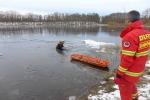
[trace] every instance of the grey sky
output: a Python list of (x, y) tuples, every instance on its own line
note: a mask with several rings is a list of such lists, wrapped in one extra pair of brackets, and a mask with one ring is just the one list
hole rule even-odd
[(21, 13), (25, 13), (29, 12), (45, 14), (49, 13), (58, 12), (76, 13), (77, 12), (82, 13), (95, 12), (101, 14), (99, 15), (104, 15), (109, 14), (115, 12), (126, 12), (133, 9), (138, 10), (141, 12), (146, 9), (149, 8), (150, 8), (150, 0), (0, 0), (0, 10), (5, 10), (3, 11), (9, 10), (13, 10), (17, 11)]

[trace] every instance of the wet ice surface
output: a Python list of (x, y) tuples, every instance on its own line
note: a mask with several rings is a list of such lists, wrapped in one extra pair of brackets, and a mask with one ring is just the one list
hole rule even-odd
[[(83, 42), (83, 40), (90, 39), (99, 40), (97, 39), (102, 38), (101, 41), (105, 42), (105, 37), (107, 42), (111, 42), (116, 41), (116, 38), (104, 34), (98, 35), (102, 33), (92, 33), (88, 34), (84, 33), (75, 33), (77, 34), (71, 33), (65, 35), (65, 33), (60, 33), (54, 34), (45, 30), (41, 32), (33, 30), (26, 31), (14, 31), (14, 30), (2, 33), (0, 33), (0, 56), (0, 71), (0, 100), (65, 100), (70, 98), (72, 99), (76, 96), (80, 95), (92, 86), (100, 82), (100, 80), (107, 76), (107, 71), (97, 69), (93, 68), (88, 65), (77, 62), (70, 62), (69, 55), (73, 53), (79, 53), (90, 54), (94, 56), (100, 56), (104, 58), (108, 58), (102, 54), (96, 53), (96, 49), (88, 48)], [(66, 40), (66, 46), (68, 50), (63, 52), (59, 52), (55, 50), (55, 46), (57, 42), (62, 39)]]

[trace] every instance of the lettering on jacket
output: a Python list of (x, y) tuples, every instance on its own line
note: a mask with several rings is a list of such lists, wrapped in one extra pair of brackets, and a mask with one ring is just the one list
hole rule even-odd
[(143, 49), (148, 48), (150, 47), (150, 34), (147, 34), (139, 36), (140, 44), (139, 45), (139, 49)]

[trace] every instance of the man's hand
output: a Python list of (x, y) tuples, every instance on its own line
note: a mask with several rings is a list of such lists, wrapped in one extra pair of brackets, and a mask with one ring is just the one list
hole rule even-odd
[(114, 79), (114, 83), (119, 84), (121, 81), (122, 76), (118, 74), (116, 74), (116, 77)]
[(115, 84), (119, 84), (121, 82), (121, 78), (114, 78), (114, 82)]

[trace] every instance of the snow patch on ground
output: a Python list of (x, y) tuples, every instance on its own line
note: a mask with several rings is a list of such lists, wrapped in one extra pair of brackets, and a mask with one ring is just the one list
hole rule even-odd
[(90, 95), (88, 96), (88, 100), (120, 100), (119, 90), (113, 91), (115, 92), (105, 93), (107, 91), (101, 90), (97, 93), (100, 95), (96, 95), (94, 96)]
[[(140, 92), (140, 96), (139, 100), (143, 100), (144, 99), (145, 100), (150, 100), (150, 84), (145, 84), (137, 90), (141, 91)], [(143, 98), (143, 99), (142, 99), (142, 98)]]
[(98, 42), (97, 42), (93, 40), (84, 40), (83, 42), (87, 45), (91, 47), (92, 48), (96, 48), (97, 49), (107, 47), (116, 47), (116, 44), (112, 43)]
[(102, 84), (102, 85), (107, 83), (105, 82), (107, 81), (101, 81), (100, 84)]
[(146, 67), (150, 67), (150, 60), (146, 63)]
[(150, 75), (146, 75), (142, 77), (146, 78), (148, 80), (150, 80)]
[(116, 89), (119, 89), (118, 85), (116, 85), (112, 86)]
[[(88, 97), (88, 100), (120, 100), (120, 94), (118, 89), (119, 89), (117, 85), (114, 85), (114, 88), (117, 89), (113, 92), (106, 93), (108, 92), (104, 90), (100, 90), (97, 95), (91, 95), (91, 93)], [(138, 90), (140, 94), (139, 100), (150, 100), (150, 83), (146, 84), (145, 84), (140, 87), (138, 87)], [(150, 80), (150, 75), (145, 75), (147, 76), (143, 76), (148, 80)]]
[(114, 77), (110, 77), (109, 79), (114, 80)]

